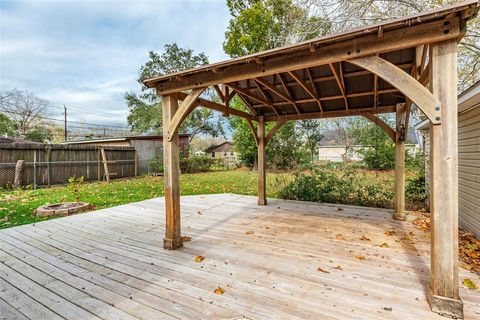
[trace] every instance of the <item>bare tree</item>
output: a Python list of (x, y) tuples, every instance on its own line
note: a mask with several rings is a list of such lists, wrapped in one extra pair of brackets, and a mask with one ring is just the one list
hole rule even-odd
[(16, 123), (20, 135), (24, 136), (37, 125), (44, 122), (42, 118), (46, 115), (50, 105), (49, 101), (39, 98), (27, 91), (22, 91), (14, 89), (0, 93), (0, 111), (9, 117), (13, 121)]
[(349, 120), (344, 118), (334, 118), (332, 121), (334, 129), (334, 135), (335, 143), (343, 146), (344, 151), (341, 155), (343, 162), (349, 162), (350, 160), (348, 156), (349, 151), (353, 146), (353, 140), (349, 133), (348, 129), (350, 124)]
[[(390, 19), (413, 14), (432, 9), (459, 2), (458, 0), (296, 0), (299, 4), (308, 9), (311, 15), (324, 18), (320, 21), (329, 21), (331, 24), (313, 24), (302, 28), (308, 32), (312, 32), (320, 28), (330, 27), (329, 32), (340, 32), (351, 29), (373, 24)], [(469, 22), (466, 34), (459, 44), (459, 48), (458, 55), (459, 59), (458, 68), (458, 74), (459, 78), (458, 89), (463, 90), (480, 80), (480, 16)]]

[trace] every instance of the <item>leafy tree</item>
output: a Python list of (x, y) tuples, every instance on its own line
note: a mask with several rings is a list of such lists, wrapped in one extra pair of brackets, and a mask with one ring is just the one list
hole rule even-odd
[(300, 122), (299, 123), (300, 131), (303, 137), (304, 141), (304, 146), (309, 153), (310, 161), (313, 162), (316, 149), (323, 136), (320, 132), (321, 130), (322, 124), (320, 120), (305, 120)]
[(29, 140), (38, 142), (42, 143), (46, 143), (51, 141), (53, 137), (52, 132), (47, 126), (40, 125), (38, 126), (28, 132), (25, 136), (26, 139)]
[(0, 135), (1, 135), (14, 136), (15, 126), (14, 122), (9, 119), (6, 115), (2, 114), (0, 114)]
[[(358, 117), (357, 117), (348, 129), (350, 136), (354, 136), (357, 143), (362, 146), (357, 152), (361, 155), (363, 159), (362, 161), (368, 168), (382, 170), (393, 169), (395, 165), (395, 145), (387, 134), (378, 126), (368, 120)], [(386, 117), (383, 117), (383, 121), (390, 122)]]
[[(307, 11), (290, 0), (227, 0), (227, 5), (232, 16), (225, 34), (224, 51), (232, 57), (236, 57), (257, 52), (316, 37), (329, 31), (329, 23), (324, 20), (309, 16)], [(294, 124), (287, 124), (280, 129), (267, 146), (267, 162), (276, 167), (290, 167), (295, 164), (300, 151), (301, 137)], [(257, 148), (246, 120), (229, 120), (233, 131), (233, 140), (242, 161), (249, 166), (254, 166), (257, 155)], [(316, 30), (304, 28), (313, 25), (317, 26)], [(267, 130), (271, 128), (272, 124), (267, 124)], [(239, 100), (238, 105), (244, 105)]]
[[(124, 95), (129, 109), (128, 121), (129, 125), (134, 132), (141, 133), (161, 133), (162, 129), (162, 105), (161, 98), (143, 84), (144, 80), (150, 78), (167, 74), (208, 64), (208, 59), (204, 53), (195, 54), (192, 49), (184, 49), (175, 44), (165, 44), (164, 52), (160, 53), (152, 52), (149, 53), (149, 59), (140, 69), (138, 81), (141, 86), (141, 92), (137, 94), (133, 91), (129, 91)], [(213, 113), (210, 109), (196, 108), (185, 120), (179, 130), (190, 133), (192, 139), (197, 135), (201, 133), (209, 134), (215, 136), (223, 133), (222, 123), (218, 119), (216, 120)]]

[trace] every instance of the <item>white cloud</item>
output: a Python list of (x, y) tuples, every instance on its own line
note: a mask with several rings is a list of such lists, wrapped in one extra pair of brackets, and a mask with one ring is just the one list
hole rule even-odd
[(122, 115), (124, 123), (128, 110), (123, 98), (125, 91), (139, 88), (136, 80), (140, 66), (148, 60), (148, 50), (161, 51), (166, 43), (177, 42), (180, 46), (207, 53), (211, 62), (225, 59), (222, 48), (222, 44), (229, 17), (224, 1), (63, 1), (0, 1), (0, 91), (14, 87), (30, 90), (39, 96), (50, 100), (57, 105), (64, 104), (90, 112), (110, 113), (117, 118)]

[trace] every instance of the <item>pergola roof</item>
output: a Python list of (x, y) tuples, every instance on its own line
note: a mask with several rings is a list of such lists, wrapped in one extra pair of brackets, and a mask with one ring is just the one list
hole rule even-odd
[(371, 72), (351, 62), (357, 58), (370, 55), (376, 55), (418, 79), (420, 83), (428, 83), (428, 44), (443, 40), (462, 38), (464, 23), (478, 11), (478, 1), (472, 0), (466, 2), (346, 32), (322, 37), (292, 45), (158, 77), (145, 80), (145, 84), (151, 88), (156, 88), (159, 95), (166, 95), (192, 89), (214, 86), (220, 96), (222, 94), (218, 85), (223, 84), (240, 97), (250, 109), (252, 116), (264, 115), (269, 121), (281, 116), (302, 118), (305, 114), (316, 118), (322, 114), (335, 116), (340, 111), (350, 111), (351, 115), (363, 110), (374, 113), (393, 112), (396, 104), (405, 102), (405, 96), (400, 90)]

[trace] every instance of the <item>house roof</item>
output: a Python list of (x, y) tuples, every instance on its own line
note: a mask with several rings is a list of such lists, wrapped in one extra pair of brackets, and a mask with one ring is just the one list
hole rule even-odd
[[(181, 96), (185, 90), (198, 89), (223, 84), (230, 92), (238, 95), (245, 103), (250, 111), (246, 116), (264, 116), (266, 121), (274, 121), (281, 117), (292, 120), (309, 118), (332, 117), (361, 114), (366, 112), (375, 113), (394, 112), (397, 104), (406, 101), (405, 95), (398, 88), (370, 72), (361, 58), (369, 57), (368, 61), (379, 60), (391, 68), (391, 63), (410, 75), (418, 71), (416, 65), (419, 59), (426, 55), (428, 44), (454, 39), (459, 40), (463, 35), (463, 24), (477, 14), (479, 5), (477, 0), (470, 0), (465, 2), (413, 15), (387, 21), (366, 27), (326, 36), (291, 45), (179, 72), (144, 80), (145, 85), (156, 90), (159, 95), (168, 95), (176, 93)], [(198, 104), (208, 107), (208, 103), (205, 99)], [(426, 75), (428, 81), (428, 72), (421, 71)]]
[(41, 143), (33, 141), (23, 139), (19, 138), (6, 137), (0, 136), (0, 143), (6, 143), (25, 144), (41, 144)]
[[(63, 142), (62, 144), (91, 144), (109, 142), (117, 142), (135, 140), (158, 140), (163, 141), (163, 135), (140, 135), (136, 136), (117, 137), (111, 138), (93, 139), (89, 139)], [(190, 134), (179, 134), (179, 137), (190, 137)]]
[(204, 150), (204, 152), (208, 153), (213, 152), (217, 149), (227, 144), (232, 145), (233, 145), (232, 142), (228, 141), (224, 141), (226, 142), (220, 143), (222, 144), (212, 145)]

